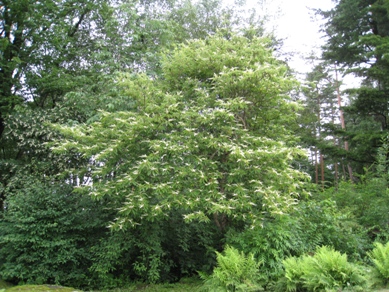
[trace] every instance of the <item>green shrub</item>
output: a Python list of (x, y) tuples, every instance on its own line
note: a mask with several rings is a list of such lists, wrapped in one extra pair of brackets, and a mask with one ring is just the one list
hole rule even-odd
[(375, 246), (375, 247), (372, 251), (368, 253), (369, 258), (370, 258), (374, 265), (374, 275), (376, 280), (383, 282), (383, 284), (387, 284), (389, 281), (389, 242), (384, 245), (384, 244), (377, 242), (376, 241)]
[(283, 261), (285, 269), (285, 276), (281, 281), (282, 285), (277, 286), (279, 291), (341, 291), (348, 288), (352, 291), (365, 291), (367, 286), (367, 280), (363, 273), (362, 269), (356, 265), (348, 262), (346, 254), (342, 254), (329, 247), (324, 246), (317, 249), (313, 256), (304, 256), (297, 258), (289, 258)]
[(0, 220), (0, 278), (15, 284), (21, 283), (38, 284), (53, 284), (82, 287), (89, 286), (93, 279), (88, 269), (92, 263), (91, 248), (106, 232), (103, 205), (77, 193), (74, 193), (71, 186), (64, 184), (57, 184), (49, 182), (41, 182), (27, 176), (22, 180), (18, 180), (19, 184), (9, 191), (3, 216)]
[(109, 236), (102, 239), (92, 248), (93, 260), (91, 270), (99, 279), (100, 287), (111, 288), (126, 286), (130, 282), (163, 283), (177, 282), (182, 278), (197, 275), (197, 270), (211, 272), (216, 263), (215, 248), (221, 240), (215, 225), (211, 223), (201, 223), (195, 222), (185, 223), (182, 214), (179, 210), (172, 210), (169, 214), (168, 219), (151, 222), (146, 221), (136, 228), (112, 231)]
[[(388, 170), (389, 165), (388, 154), (389, 144), (388, 137), (381, 139), (381, 147), (377, 148), (376, 163), (370, 167), (364, 169), (363, 174), (358, 174), (354, 175), (358, 178), (358, 183), (347, 181), (342, 181), (335, 187), (326, 189), (322, 192), (317, 192), (317, 197), (325, 198), (336, 201), (339, 210), (345, 213), (352, 213), (357, 222), (368, 232), (369, 238), (369, 243), (376, 241), (385, 242), (389, 240), (389, 201), (388, 190), (389, 174)], [(369, 245), (364, 247), (366, 250), (370, 250), (373, 246)], [(333, 246), (339, 250), (337, 246)]]
[(262, 290), (258, 282), (258, 269), (259, 265), (255, 260), (252, 254), (245, 256), (243, 252), (240, 252), (235, 248), (227, 246), (224, 251), (225, 254), (217, 253), (217, 265), (210, 276), (200, 272), (200, 277), (204, 280), (204, 284), (202, 288), (203, 291), (224, 291), (228, 292), (249, 291), (258, 291)]
[(352, 259), (361, 260), (370, 246), (366, 234), (360, 225), (356, 221), (352, 214), (338, 209), (337, 205), (334, 201), (329, 199), (320, 201), (312, 199), (306, 201), (302, 201), (296, 206), (294, 211), (288, 215), (284, 215), (263, 220), (263, 226), (251, 229), (244, 226), (229, 229), (226, 236), (226, 242), (242, 251), (246, 254), (253, 253), (257, 261), (262, 263), (259, 269), (265, 287), (268, 291), (284, 274), (283, 260), (292, 256), (300, 256), (307, 253), (313, 253), (320, 246), (332, 246), (337, 250), (350, 256)]
[(297, 254), (301, 254), (300, 249), (303, 243), (297, 242), (296, 238), (297, 228), (299, 228), (295, 219), (290, 216), (281, 216), (277, 218), (263, 222), (263, 227), (257, 227), (252, 229), (247, 228), (243, 230), (235, 229), (230, 229), (226, 237), (227, 243), (238, 248), (246, 254), (253, 254), (256, 260), (262, 264), (259, 268), (261, 280), (268, 286), (282, 276), (283, 270), (282, 261), (287, 257)]
[(308, 201), (300, 202), (292, 216), (298, 219), (298, 227), (296, 228), (297, 238), (300, 242), (300, 250), (305, 250), (302, 252), (314, 252), (317, 247), (322, 246), (331, 246), (336, 250), (342, 253), (345, 253), (353, 259), (359, 260), (364, 257), (366, 250), (370, 249), (369, 241), (365, 230), (362, 226), (358, 224), (357, 220), (350, 211), (340, 209), (335, 201), (328, 199), (317, 201), (313, 199)]

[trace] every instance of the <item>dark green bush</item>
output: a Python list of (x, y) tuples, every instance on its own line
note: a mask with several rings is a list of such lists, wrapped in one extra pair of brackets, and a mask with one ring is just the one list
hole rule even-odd
[(99, 201), (93, 201), (89, 195), (75, 192), (71, 186), (52, 182), (41, 182), (31, 177), (18, 177), (17, 182), (8, 188), (5, 209), (0, 220), (0, 277), (14, 283), (26, 283), (37, 284), (46, 283), (77, 287), (116, 287), (125, 285), (132, 281), (159, 282), (177, 282), (183, 277), (197, 275), (197, 270), (211, 271), (215, 264), (215, 251), (220, 243), (222, 236), (214, 224), (192, 223), (186, 224), (181, 213), (177, 210), (173, 210), (167, 219), (153, 222), (145, 222), (138, 228), (123, 230), (110, 230), (106, 228), (113, 219), (111, 212), (116, 209), (114, 200), (109, 198)]
[(263, 221), (263, 228), (230, 229), (226, 237), (227, 243), (237, 248), (247, 254), (253, 253), (256, 259), (263, 264), (259, 268), (262, 280), (268, 290), (284, 273), (282, 261), (291, 256), (300, 256), (306, 253), (313, 252), (320, 246), (324, 245), (333, 246), (340, 251), (347, 254), (354, 259), (360, 260), (369, 246), (366, 234), (356, 220), (351, 214), (339, 210), (335, 202), (330, 200), (317, 201), (312, 199), (307, 201), (302, 201), (297, 205), (292, 213)]
[(94, 202), (88, 197), (72, 192), (72, 187), (68, 185), (49, 182), (39, 182), (29, 177), (18, 179), (18, 184), (9, 190), (2, 219), (0, 221), (0, 278), (13, 283), (31, 283), (38, 284), (47, 283), (81, 287), (92, 285), (93, 277), (88, 270), (91, 264), (92, 255), (91, 248), (106, 232), (105, 223), (103, 219), (103, 206), (98, 202)]
[(326, 198), (330, 198), (336, 202), (339, 209), (345, 212), (353, 214), (359, 224), (369, 231), (369, 236), (371, 241), (378, 240), (382, 240), (386, 242), (389, 236), (389, 228), (387, 222), (389, 222), (389, 198), (387, 192), (388, 181), (384, 177), (368, 177), (359, 183), (342, 182), (337, 189), (331, 188), (325, 191), (321, 196)]
[[(389, 239), (389, 198), (388, 194), (389, 178), (389, 165), (388, 156), (389, 148), (388, 137), (382, 139), (381, 144), (376, 153), (376, 162), (368, 168), (364, 168), (364, 173), (356, 176), (358, 182), (343, 181), (336, 187), (326, 189), (322, 192), (317, 193), (318, 197), (335, 201), (340, 211), (344, 213), (352, 213), (357, 222), (367, 230), (370, 239), (370, 243), (374, 241), (387, 242)], [(369, 245), (364, 249), (371, 249), (373, 245)]]
[(182, 214), (176, 210), (172, 210), (167, 220), (160, 220), (153, 222), (144, 222), (137, 228), (112, 231), (109, 237), (101, 240), (93, 249), (94, 261), (91, 269), (99, 278), (104, 287), (115, 287), (123, 285), (131, 281), (143, 281), (151, 283), (162, 282), (177, 282), (183, 277), (189, 277), (197, 274), (198, 270), (210, 272), (216, 263), (215, 251), (221, 240), (221, 235), (215, 225), (211, 223), (185, 223)]
[(298, 220), (295, 229), (295, 241), (298, 246), (296, 250), (301, 252), (293, 255), (300, 255), (306, 252), (313, 252), (319, 246), (330, 246), (354, 259), (359, 260), (364, 257), (365, 253), (370, 247), (369, 240), (366, 231), (358, 222), (354, 215), (350, 212), (343, 209), (339, 209), (335, 201), (330, 199), (320, 200), (310, 199), (312, 200), (300, 202), (292, 216)]

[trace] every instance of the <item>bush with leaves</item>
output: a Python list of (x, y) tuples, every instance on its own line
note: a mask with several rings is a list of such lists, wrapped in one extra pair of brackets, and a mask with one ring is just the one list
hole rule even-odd
[(314, 255), (305, 255), (298, 258), (294, 257), (287, 258), (283, 262), (285, 269), (285, 277), (281, 279), (277, 288), (278, 291), (340, 291), (344, 290), (355, 291), (366, 291), (368, 284), (367, 279), (362, 268), (352, 263), (348, 262), (346, 254), (342, 254), (329, 247), (324, 246), (317, 249)]
[(364, 257), (366, 250), (370, 249), (369, 239), (364, 228), (357, 222), (357, 218), (349, 211), (339, 209), (335, 201), (330, 199), (320, 200), (313, 199), (300, 202), (292, 216), (298, 221), (294, 228), (295, 244), (297, 245), (295, 249), (296, 253), (293, 255), (299, 255), (305, 252), (313, 252), (319, 246), (327, 245), (333, 247), (340, 252), (345, 253), (353, 259), (359, 260)]
[(230, 229), (227, 234), (226, 239), (227, 243), (236, 247), (247, 254), (252, 253), (255, 257), (257, 261), (262, 263), (259, 269), (262, 282), (267, 285), (276, 280), (282, 275), (283, 271), (282, 261), (287, 257), (293, 254), (300, 254), (304, 251), (295, 250), (299, 248), (296, 241), (296, 228), (298, 228), (297, 221), (293, 218), (289, 216), (278, 216), (271, 220), (263, 221), (263, 225), (259, 227), (250, 229)]
[(335, 200), (340, 210), (346, 213), (352, 213), (357, 220), (357, 222), (367, 230), (371, 241), (378, 240), (378, 239), (386, 241), (389, 236), (389, 230), (387, 222), (389, 222), (389, 201), (387, 191), (387, 183), (386, 179), (378, 177), (373, 177), (376, 175), (372, 174), (363, 178), (364, 181), (357, 183), (344, 182), (340, 183), (337, 189), (331, 188), (324, 191), (321, 196)]
[(381, 140), (382, 145), (378, 148), (376, 158), (376, 163), (369, 168), (365, 168), (365, 174), (359, 176), (359, 183), (341, 182), (337, 188), (331, 188), (327, 189), (322, 193), (318, 195), (323, 198), (329, 198), (336, 201), (338, 207), (345, 213), (352, 213), (357, 220), (357, 222), (367, 230), (371, 241), (376, 241), (386, 242), (389, 238), (389, 207), (388, 184), (389, 180), (388, 163), (387, 155), (389, 150), (389, 146), (388, 137)]
[(253, 253), (258, 261), (262, 262), (260, 269), (262, 277), (268, 288), (281, 277), (284, 271), (282, 262), (286, 258), (292, 256), (298, 256), (315, 251), (319, 246), (326, 245), (333, 246), (340, 251), (349, 255), (354, 259), (361, 259), (368, 246), (368, 240), (366, 235), (351, 214), (339, 211), (334, 201), (328, 200), (323, 201), (309, 200), (299, 202), (292, 214), (279, 216), (262, 221), (262, 227), (246, 229), (231, 228), (227, 234), (226, 241), (246, 253)]
[(202, 288), (203, 291), (223, 291), (227, 292), (250, 291), (263, 291), (259, 283), (259, 273), (258, 269), (260, 264), (255, 259), (253, 254), (246, 255), (233, 247), (227, 246), (224, 251), (225, 254), (216, 252), (217, 256), (217, 267), (214, 268), (213, 273), (209, 276), (204, 273), (199, 272), (201, 277), (204, 281), (204, 284)]
[(109, 238), (103, 238), (93, 248), (93, 262), (91, 269), (98, 277), (102, 287), (107, 288), (122, 286), (134, 281), (159, 282), (175, 282), (184, 277), (190, 277), (196, 275), (198, 270), (210, 272), (216, 263), (215, 250), (221, 239), (221, 235), (213, 224), (193, 222), (185, 224), (181, 212), (171, 212), (168, 219), (152, 222), (144, 222), (140, 227), (124, 230), (111, 232)]

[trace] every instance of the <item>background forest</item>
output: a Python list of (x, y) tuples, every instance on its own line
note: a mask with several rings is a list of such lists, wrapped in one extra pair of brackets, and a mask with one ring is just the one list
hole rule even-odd
[[(323, 19), (326, 41), (321, 58), (313, 60), (313, 70), (299, 81), (281, 51), (282, 41), (265, 29), (267, 18), (253, 10), (245, 10), (242, 2), (227, 7), (219, 0), (77, 0), (0, 0), (0, 279), (15, 284), (54, 284), (86, 289), (109, 289), (128, 286), (132, 283), (174, 283), (186, 278), (201, 278), (202, 291), (363, 291), (384, 287), (389, 279), (389, 196), (388, 188), (389, 48), (389, 0), (337, 0), (332, 11), (315, 11)], [(347, 75), (359, 78), (358, 86), (344, 90), (341, 81)]]

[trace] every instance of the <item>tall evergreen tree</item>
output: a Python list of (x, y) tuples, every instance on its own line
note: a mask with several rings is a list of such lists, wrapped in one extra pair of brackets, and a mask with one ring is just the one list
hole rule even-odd
[(352, 73), (363, 79), (361, 87), (348, 91), (351, 95), (350, 105), (345, 107), (346, 115), (345, 119), (348, 121), (346, 134), (350, 145), (349, 161), (354, 164), (358, 172), (362, 172), (364, 167), (374, 163), (374, 156), (380, 143), (381, 133), (388, 130), (389, 103), (388, 87), (389, 65), (386, 54), (389, 42), (389, 2), (385, 0), (372, 0), (368, 1), (360, 0), (339, 0), (333, 10), (320, 13), (328, 20), (324, 29), (328, 38), (327, 43), (324, 47), (323, 58), (329, 62), (345, 69), (345, 73)]

